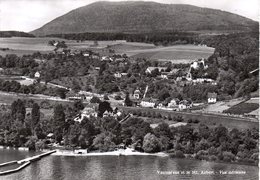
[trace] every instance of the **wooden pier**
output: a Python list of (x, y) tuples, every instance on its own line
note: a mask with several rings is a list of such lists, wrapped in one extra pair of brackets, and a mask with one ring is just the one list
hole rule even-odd
[(44, 157), (56, 152), (56, 150), (52, 150), (54, 151), (51, 151), (38, 155), (27, 158), (22, 160), (16, 161), (12, 161), (0, 164), (0, 168), (1, 167), (17, 164), (21, 164), (22, 165), (17, 168), (8, 170), (0, 172), (0, 176), (3, 175), (5, 175), (17, 172), (29, 165), (30, 165), (31, 162), (39, 160), (43, 157)]

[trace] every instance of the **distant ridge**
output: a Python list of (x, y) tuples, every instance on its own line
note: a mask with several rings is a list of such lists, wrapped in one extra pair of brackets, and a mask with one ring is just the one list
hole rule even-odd
[(0, 31), (0, 37), (36, 37), (34, 35), (27, 33), (19, 31)]
[(172, 30), (179, 31), (198, 31), (209, 30), (238, 31), (249, 31), (254, 28), (258, 28), (258, 22), (252, 20), (241, 16), (220, 10), (198, 7), (190, 5), (178, 4), (163, 4), (152, 2), (133, 1), (119, 2), (109, 2), (103, 1), (90, 4), (73, 10), (68, 13), (53, 20), (40, 28), (30, 32), (35, 35), (63, 34), (72, 33), (95, 32), (117, 32), (138, 33), (143, 32), (166, 31)]

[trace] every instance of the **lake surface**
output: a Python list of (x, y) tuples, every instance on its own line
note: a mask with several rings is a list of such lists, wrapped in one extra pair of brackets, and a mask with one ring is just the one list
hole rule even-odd
[[(83, 179), (90, 180), (92, 179), (97, 180), (101, 179), (110, 180), (139, 180), (146, 179), (151, 180), (178, 179), (213, 180), (229, 179), (230, 180), (245, 180), (249, 179), (251, 180), (258, 179), (258, 167), (254, 166), (208, 162), (184, 159), (172, 159), (168, 157), (144, 156), (104, 156), (80, 157), (58, 156), (53, 155), (42, 158), (40, 161), (30, 163), (30, 165), (19, 172), (5, 176), (0, 176), (0, 180), (85, 180)], [(29, 156), (33, 156), (34, 153), (12, 150), (0, 150), (0, 163), (17, 159), (21, 159)], [(245, 174), (225, 175), (218, 173), (221, 171), (234, 171), (245, 172)], [(210, 173), (214, 172), (214, 175), (202, 175), (200, 171), (207, 171)], [(192, 174), (176, 175), (173, 173), (181, 173), (181, 171), (189, 172)]]

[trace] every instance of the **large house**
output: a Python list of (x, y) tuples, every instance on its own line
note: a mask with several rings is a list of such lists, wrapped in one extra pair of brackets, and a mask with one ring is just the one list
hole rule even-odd
[(178, 107), (180, 111), (183, 110), (188, 109), (192, 107), (192, 103), (187, 100), (183, 100), (179, 102)]
[(141, 101), (140, 106), (143, 107), (154, 108), (156, 104), (157, 100), (158, 99), (149, 98), (145, 98)]
[(168, 68), (166, 67), (148, 67), (145, 72), (148, 74), (151, 74), (153, 70), (154, 71), (156, 69), (160, 70), (158, 71), (160, 72), (164, 71)]
[(194, 69), (198, 69), (199, 67), (203, 67), (205, 69), (209, 68), (208, 67), (205, 63), (204, 59), (202, 59), (200, 60), (194, 61), (191, 65), (190, 67)]
[(217, 94), (215, 93), (208, 93), (208, 103), (216, 103), (217, 101)]

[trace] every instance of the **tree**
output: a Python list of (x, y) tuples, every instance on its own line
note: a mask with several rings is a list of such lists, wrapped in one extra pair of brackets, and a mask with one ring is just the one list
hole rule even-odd
[(101, 151), (102, 152), (113, 150), (115, 146), (115, 144), (113, 140), (115, 137), (116, 136), (109, 132), (104, 132), (96, 136), (94, 140), (93, 139), (93, 144), (94, 148), (95, 148)]
[(160, 142), (156, 136), (150, 133), (149, 133), (145, 135), (143, 142), (143, 147), (144, 151), (149, 153), (158, 152), (161, 150), (161, 146)]
[(125, 139), (132, 139), (133, 142), (136, 142), (140, 140), (142, 142), (144, 137), (146, 134), (151, 132), (150, 124), (149, 123), (144, 121), (143, 119), (139, 118), (130, 118), (130, 119), (126, 121), (126, 122), (122, 124), (122, 129), (121, 134), (124, 140)]
[(79, 100), (75, 101), (73, 105), (75, 110), (77, 111), (82, 110), (84, 109), (84, 105), (82, 101), (83, 100)]
[(113, 111), (111, 107), (109, 102), (105, 101), (101, 102), (100, 101), (98, 108), (98, 115), (99, 117), (103, 117), (103, 113), (106, 111), (111, 112)]
[(97, 97), (95, 96), (94, 95), (90, 101), (92, 103), (100, 103), (102, 101)]
[(57, 142), (60, 142), (62, 140), (63, 130), (65, 123), (65, 115), (63, 106), (60, 104), (59, 104), (55, 106), (54, 109), (53, 124), (54, 136)]
[(128, 94), (127, 92), (126, 97), (124, 102), (126, 106), (132, 106), (132, 102), (129, 97), (129, 92)]
[(24, 102), (22, 100), (18, 99), (18, 100), (13, 102), (11, 106), (11, 115), (13, 118), (13, 120), (17, 120), (23, 123), (24, 123), (24, 122), (26, 111)]
[(66, 98), (66, 94), (68, 90), (67, 90), (63, 88), (59, 88), (56, 90), (56, 94), (62, 99), (65, 99)]
[(36, 103), (34, 103), (32, 108), (31, 115), (31, 131), (35, 136), (36, 134), (35, 129), (40, 120), (40, 108), (38, 104)]
[(81, 129), (80, 134), (78, 138), (79, 144), (82, 147), (80, 148), (85, 148), (89, 147), (92, 143), (93, 137), (96, 133), (96, 130), (94, 125), (89, 119), (85, 118), (81, 121), (81, 124), (80, 124), (82, 128)]

